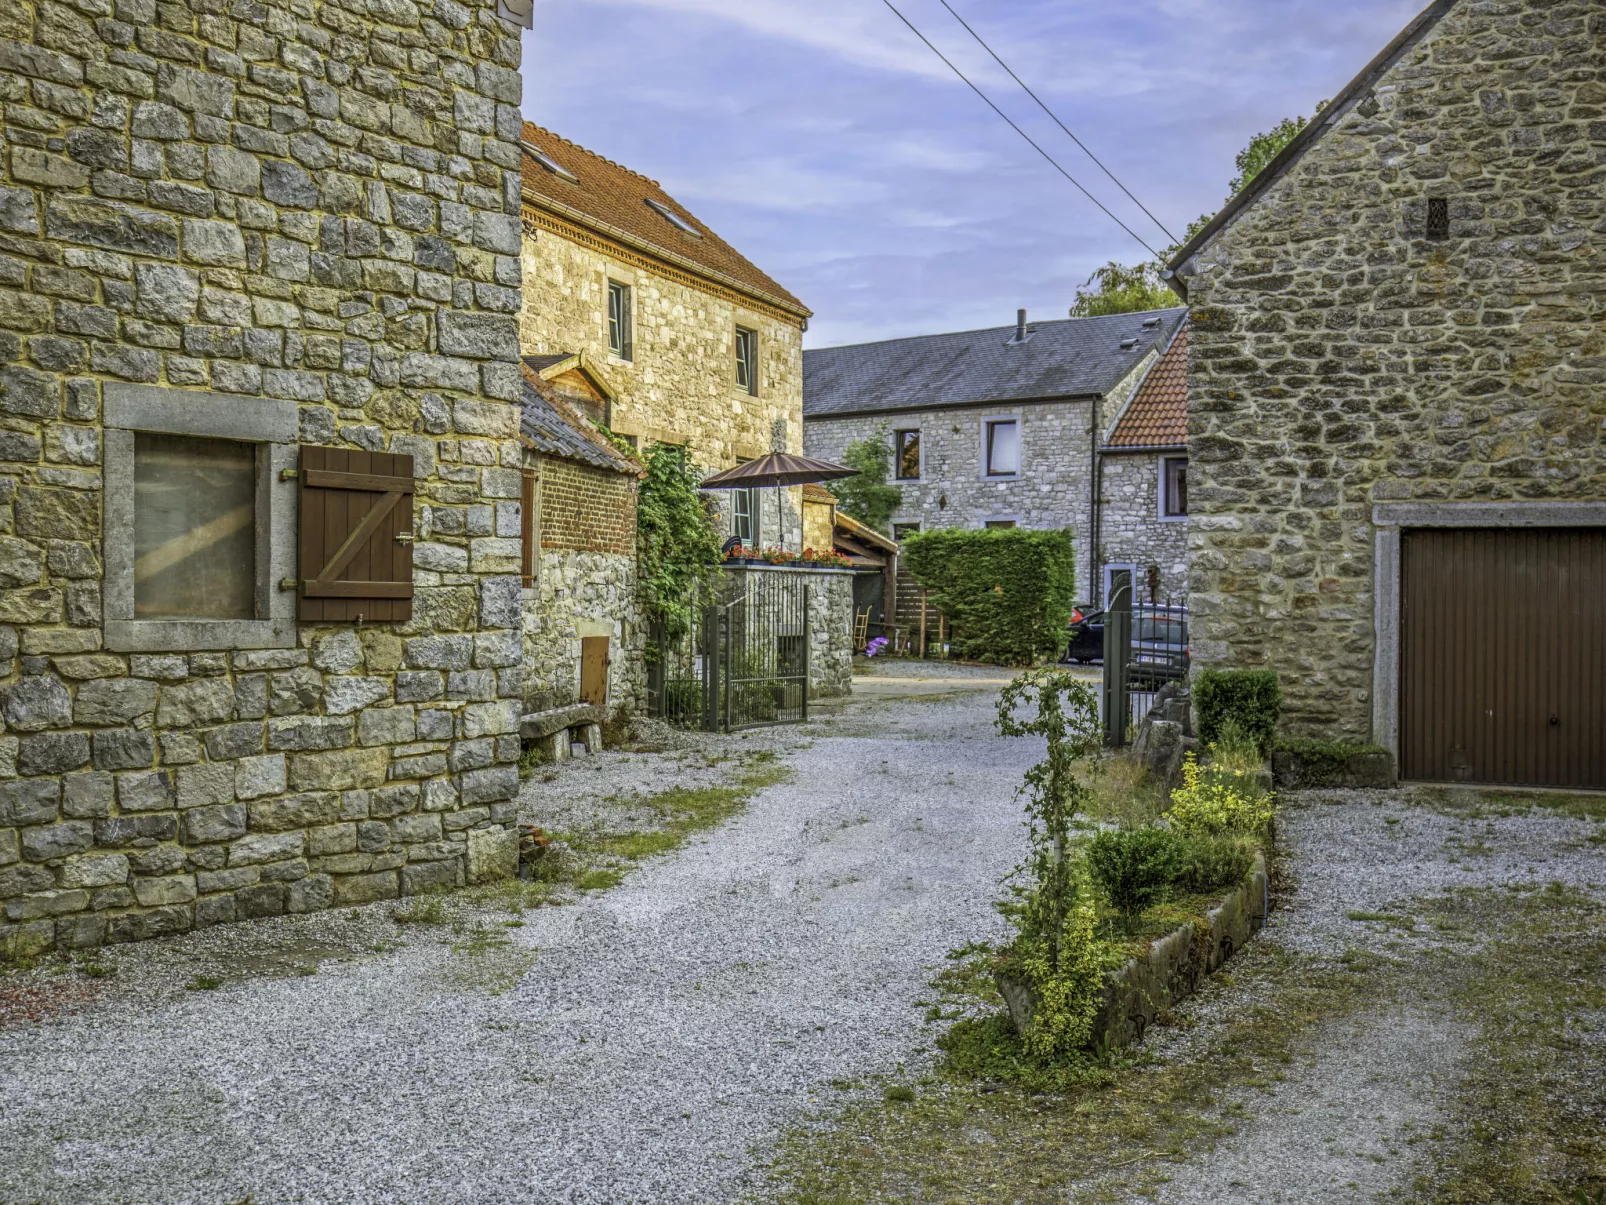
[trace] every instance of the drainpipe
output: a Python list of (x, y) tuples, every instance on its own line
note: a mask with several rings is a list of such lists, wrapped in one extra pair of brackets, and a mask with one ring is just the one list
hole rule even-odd
[(1092, 402), (1092, 416), (1090, 442), (1090, 497), (1089, 501), (1090, 537), (1088, 543), (1091, 553), (1089, 568), (1090, 596), (1088, 600), (1093, 609), (1098, 609), (1102, 601), (1099, 596), (1101, 553), (1100, 510), (1102, 467), (1099, 445), (1101, 397)]

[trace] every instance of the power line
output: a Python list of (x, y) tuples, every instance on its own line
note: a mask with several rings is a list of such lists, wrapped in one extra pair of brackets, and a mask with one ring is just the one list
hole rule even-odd
[(1180, 241), (1164, 225), (1062, 121), (967, 22), (954, 9), (946, 0), (940, 0), (943, 6), (1033, 100), (1062, 130), (1150, 219), (1174, 244)]
[(1152, 255), (1158, 258), (1159, 253), (1091, 193), (1018, 125), (929, 40), (890, 0), (881, 0), (885, 5), (1004, 121), (1075, 187)]

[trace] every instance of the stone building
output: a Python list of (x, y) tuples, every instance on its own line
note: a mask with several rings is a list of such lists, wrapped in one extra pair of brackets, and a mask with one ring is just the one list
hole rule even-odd
[(1149, 369), (1126, 405), (1116, 414), (1103, 443), (1098, 464), (1098, 560), (1102, 568), (1102, 601), (1108, 602), (1112, 572), (1123, 569), (1131, 572), (1135, 601), (1182, 604), (1187, 600), (1187, 421), (1187, 323), (1178, 327), (1169, 345)]
[(10, 0), (0, 7), (0, 99), (6, 102), (0, 216), (0, 601), (0, 950), (11, 954), (148, 937), (236, 919), (364, 902), (490, 875), (510, 865), (520, 701), (518, 362), (520, 90), (518, 33), (484, 0), (284, 0), (270, 5), (132, 0), (74, 5)]
[(1606, 714), (1599, 701), (1606, 646), (1606, 377), (1601, 320), (1606, 304), (1602, 155), (1606, 153), (1606, 20), (1590, 0), (1440, 0), (1415, 18), (1170, 265), (1190, 307), (1191, 589), (1196, 664), (1275, 667), (1286, 695), (1285, 726), (1295, 734), (1377, 741), (1396, 753), (1402, 775), (1419, 779), (1606, 787)]
[(810, 456), (839, 461), (850, 442), (874, 437), (891, 441), (895, 484), (902, 489), (902, 504), (892, 520), (894, 537), (934, 527), (1015, 527), (1070, 530), (1076, 551), (1079, 593), (1089, 601), (1102, 597), (1100, 560), (1090, 536), (1098, 527), (1095, 481), (1103, 435), (1175, 334), (1185, 311), (1175, 310), (1029, 323), (1021, 310), (1015, 326), (816, 350), (805, 353), (805, 451)]
[(588, 377), (562, 362), (547, 366), (546, 375), (527, 363), (521, 438), (526, 448), (522, 517), (525, 675), (523, 730), (528, 739), (547, 742), (555, 758), (567, 755), (570, 734), (580, 731), (594, 744), (597, 728), (611, 716), (629, 715), (645, 704), (644, 625), (636, 587), (636, 493), (642, 467), (610, 445), (579, 408), (596, 392)]
[[(644, 451), (655, 441), (686, 447), (698, 465), (713, 473), (774, 451), (802, 450), (802, 337), (811, 311), (667, 194), (657, 183), (527, 122), (523, 128), (523, 266), (527, 287), (520, 317), (520, 340), (526, 356), (562, 359), (581, 355), (611, 394), (600, 422)], [(749, 544), (802, 550), (800, 492), (769, 489), (720, 493), (724, 530)]]

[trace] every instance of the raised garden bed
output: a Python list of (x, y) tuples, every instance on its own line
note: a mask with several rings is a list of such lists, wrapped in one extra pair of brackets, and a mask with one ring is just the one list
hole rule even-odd
[(1376, 746), (1310, 740), (1278, 742), (1272, 753), (1272, 778), (1277, 789), (1391, 788), (1397, 785), (1393, 757), (1386, 749)]
[[(1264, 925), (1269, 905), (1269, 886), (1264, 858), (1257, 855), (1254, 867), (1244, 881), (1200, 917), (1151, 942), (1147, 948), (1107, 975), (1104, 999), (1093, 1028), (1092, 1044), (1119, 1048), (1139, 1041), (1159, 1014), (1194, 993), (1201, 979), (1218, 969)], [(1030, 1028), (1033, 1006), (1029, 990), (1021, 981), (1001, 974), (996, 981), (1017, 1031), (1023, 1034)]]

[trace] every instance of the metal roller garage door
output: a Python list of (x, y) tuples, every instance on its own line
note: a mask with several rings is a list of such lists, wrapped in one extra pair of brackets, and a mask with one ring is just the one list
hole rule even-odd
[(1606, 789), (1606, 528), (1408, 530), (1402, 533), (1399, 731), (1401, 777), (1421, 781)]

